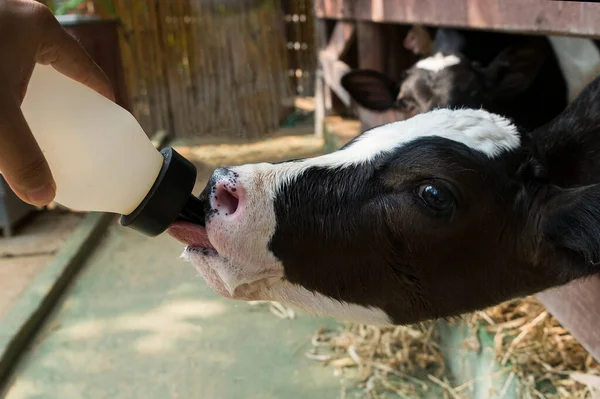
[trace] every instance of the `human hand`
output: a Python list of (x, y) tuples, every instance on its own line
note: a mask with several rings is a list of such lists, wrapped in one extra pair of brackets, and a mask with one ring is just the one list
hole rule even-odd
[(114, 100), (113, 90), (107, 77), (72, 36), (64, 30), (48, 8), (33, 0), (0, 0), (0, 54), (2, 58), (0, 62), (0, 113), (0, 171), (11, 188), (22, 200), (37, 206), (43, 206), (52, 201), (55, 195), (56, 187), (52, 174), (43, 154), (34, 138), (20, 109), (35, 63), (50, 64), (61, 73), (89, 87), (108, 98)]

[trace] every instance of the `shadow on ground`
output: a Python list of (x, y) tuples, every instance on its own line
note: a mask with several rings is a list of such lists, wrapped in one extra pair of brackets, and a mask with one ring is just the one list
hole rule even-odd
[(192, 267), (176, 260), (182, 246), (166, 237), (149, 239), (114, 225), (92, 256), (85, 270), (38, 338), (19, 368), (6, 396), (11, 399), (122, 398), (276, 398), (337, 397), (340, 383), (328, 372), (303, 356), (314, 330), (332, 322), (304, 317), (294, 320), (279, 319), (266, 310), (220, 298), (198, 277)]

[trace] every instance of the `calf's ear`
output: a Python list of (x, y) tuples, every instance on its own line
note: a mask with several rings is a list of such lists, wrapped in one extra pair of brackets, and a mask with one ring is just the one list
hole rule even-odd
[(584, 275), (598, 270), (600, 263), (600, 78), (597, 78), (558, 116), (548, 124), (531, 132), (531, 153), (538, 162), (541, 173), (537, 173), (535, 179), (542, 185), (541, 191), (537, 191), (537, 208), (541, 210), (539, 221), (544, 242), (554, 248), (555, 252), (571, 265), (581, 266), (567, 269), (585, 271)]
[(535, 38), (530, 41), (526, 41), (517, 45), (511, 46), (502, 51), (490, 64), (482, 68), (478, 68), (481, 74), (489, 96), (493, 99), (507, 99), (517, 95), (528, 89), (533, 82), (548, 56), (551, 49), (547, 43)]
[(367, 109), (375, 111), (385, 111), (394, 108), (396, 104), (396, 100), (400, 90), (399, 84), (384, 74), (371, 70), (354, 70), (344, 75), (341, 80), (342, 86), (358, 104)]
[(581, 187), (600, 183), (600, 77), (598, 77), (584, 89), (574, 101), (559, 115), (549, 123), (534, 130), (531, 134), (532, 141), (536, 154), (544, 168), (547, 180), (553, 184), (562, 187)]
[(544, 207), (541, 225), (544, 240), (555, 250), (555, 254), (562, 257), (571, 265), (575, 266), (574, 271), (578, 271), (581, 276), (596, 272), (600, 264), (600, 183), (588, 186), (565, 189), (554, 186), (549, 189), (547, 196), (543, 201)]

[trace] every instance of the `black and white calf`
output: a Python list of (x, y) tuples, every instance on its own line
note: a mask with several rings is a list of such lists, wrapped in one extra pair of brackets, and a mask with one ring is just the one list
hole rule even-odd
[(546, 123), (561, 112), (600, 72), (600, 54), (597, 43), (589, 39), (565, 37), (536, 37), (501, 33), (447, 29), (437, 29), (431, 56), (421, 60), (408, 70), (402, 83), (394, 81), (385, 75), (371, 70), (353, 70), (342, 78), (342, 85), (359, 105), (371, 110), (380, 111), (395, 109), (402, 111), (409, 117), (438, 108), (481, 108), (508, 117), (518, 125), (531, 130)]
[(336, 152), (323, 156), (280, 163), (251, 164), (215, 170), (201, 196), (207, 211), (205, 227), (178, 221), (170, 230), (171, 235), (187, 245), (183, 257), (192, 262), (214, 290), (225, 297), (244, 300), (272, 300), (295, 305), (315, 314), (336, 316), (341, 319), (381, 324), (397, 324), (454, 315), (492, 305), (516, 296), (530, 294), (600, 272), (600, 78), (592, 83), (557, 119), (531, 133), (521, 132), (506, 118), (481, 110), (437, 110), (367, 131)]

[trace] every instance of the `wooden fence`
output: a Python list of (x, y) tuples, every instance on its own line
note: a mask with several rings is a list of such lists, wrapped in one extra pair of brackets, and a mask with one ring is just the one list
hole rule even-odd
[[(106, 17), (116, 17), (121, 20), (120, 42), (128, 89), (134, 114), (148, 133), (165, 130), (179, 138), (226, 139), (254, 139), (262, 137), (277, 129), (293, 109), (294, 96), (312, 95), (316, 55), (314, 44), (312, 0), (139, 0), (89, 0), (80, 2), (73, 10), (79, 13), (93, 12)], [(54, 0), (55, 8), (75, 1), (71, 0)]]
[(312, 0), (283, 0), (282, 4), (285, 15), (286, 36), (288, 56), (288, 63), (289, 67), (288, 72), (290, 83), (294, 89), (295, 94), (301, 96), (313, 96), (315, 87), (314, 83), (317, 60), (316, 53), (317, 53), (315, 39), (314, 13)]

